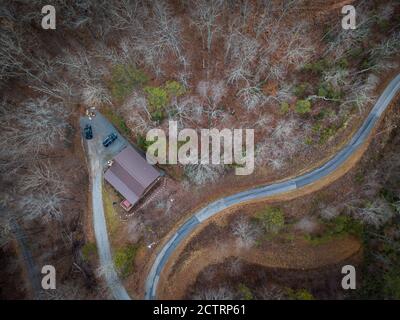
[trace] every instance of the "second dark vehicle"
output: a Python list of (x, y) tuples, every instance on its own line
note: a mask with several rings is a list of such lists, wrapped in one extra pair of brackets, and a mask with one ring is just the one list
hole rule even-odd
[(88, 140), (92, 139), (93, 137), (92, 127), (88, 124), (87, 124), (84, 129), (85, 137)]
[(118, 136), (114, 133), (113, 133), (109, 135), (108, 135), (104, 141), (103, 140), (103, 145), (104, 147), (108, 147), (110, 145), (116, 140)]

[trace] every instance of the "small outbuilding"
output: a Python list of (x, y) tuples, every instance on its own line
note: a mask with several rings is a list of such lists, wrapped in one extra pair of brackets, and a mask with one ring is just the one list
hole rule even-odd
[(160, 177), (160, 173), (153, 166), (149, 164), (143, 156), (131, 146), (127, 146), (118, 154), (114, 157), (105, 173), (104, 177), (125, 199), (121, 204), (124, 209), (128, 211), (138, 202), (140, 198), (144, 196), (154, 185)]

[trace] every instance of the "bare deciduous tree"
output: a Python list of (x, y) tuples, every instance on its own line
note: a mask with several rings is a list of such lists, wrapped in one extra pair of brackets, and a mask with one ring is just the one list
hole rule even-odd
[(281, 120), (279, 121), (273, 130), (271, 136), (266, 138), (258, 143), (256, 147), (256, 156), (255, 160), (258, 165), (264, 164), (266, 162), (270, 164), (273, 168), (278, 169), (283, 168), (290, 158), (294, 156), (304, 145), (304, 138), (308, 133), (310, 129), (309, 126), (305, 125), (299, 120), (293, 119)]
[(86, 298), (81, 287), (74, 280), (68, 279), (70, 280), (64, 281), (61, 284), (57, 283), (57, 290), (42, 290), (40, 296), (40, 300), (82, 300)]
[(214, 80), (212, 81), (201, 81), (199, 82), (197, 87), (197, 91), (201, 97), (207, 101), (209, 105), (214, 107), (218, 105), (223, 97), (225, 96), (226, 92), (226, 87), (224, 81), (222, 80), (220, 81)]
[(239, 90), (238, 95), (242, 100), (244, 104), (244, 107), (249, 111), (253, 110), (260, 106), (261, 106), (265, 103), (267, 98), (265, 96), (261, 90), (258, 86), (249, 86)]
[(263, 286), (258, 292), (258, 296), (263, 300), (280, 300), (285, 299), (285, 296), (283, 290), (278, 287), (273, 285), (268, 285), (270, 286)]
[(83, 95), (83, 102), (84, 102), (86, 106), (93, 107), (98, 107), (102, 105), (109, 104), (111, 104), (111, 97), (107, 89), (100, 85), (96, 86), (90, 85), (89, 84), (84, 87), (82, 95)]
[(204, 106), (201, 100), (194, 96), (190, 96), (182, 99), (177, 103), (173, 105), (170, 114), (172, 115), (170, 119), (177, 121), (181, 127), (185, 127), (188, 125), (196, 125), (200, 123), (204, 114)]
[(219, 119), (224, 115), (224, 111), (220, 108), (219, 104), (222, 98), (226, 93), (226, 89), (224, 81), (210, 80), (212, 81), (200, 81), (197, 87), (197, 91), (203, 101), (203, 106), (202, 110), (203, 114), (207, 115), (209, 122)]
[(195, 300), (232, 300), (234, 297), (233, 293), (229, 288), (225, 287), (220, 287), (218, 288), (204, 289), (200, 292), (194, 295), (193, 298)]
[(1, 248), (8, 243), (11, 239), (13, 235), (12, 234), (11, 221), (11, 217), (9, 213), (10, 211), (8, 207), (9, 205), (8, 203), (10, 199), (9, 193), (1, 192), (0, 195), (0, 248)]
[(50, 73), (51, 65), (51, 61), (47, 56), (45, 52), (40, 52), (38, 56), (27, 52), (26, 51), (22, 44), (23, 38), (21, 34), (14, 30), (1, 30), (0, 35), (0, 81), (3, 82), (9, 78), (23, 76), (27, 76), (29, 80), (32, 80), (40, 84), (45, 83), (42, 77), (39, 73), (43, 74)]
[(53, 219), (60, 220), (62, 217), (62, 205), (65, 199), (66, 193), (66, 186), (63, 179), (49, 162), (45, 162), (34, 166), (24, 175), (24, 178), (19, 180), (19, 190), (23, 195), (18, 204), (20, 208), (24, 210), (26, 218), (30, 219), (43, 218), (46, 220)]
[(152, 68), (156, 75), (162, 75), (162, 64), (167, 53), (172, 52), (178, 58), (177, 61), (185, 66), (187, 62), (183, 54), (181, 46), (181, 36), (180, 38), (181, 27), (179, 19), (171, 14), (172, 12), (167, 2), (157, 1), (152, 2), (149, 10), (144, 6), (145, 10), (139, 9), (140, 16), (137, 20), (136, 27), (131, 29), (128, 39), (124, 39), (121, 43), (121, 48), (123, 49), (125, 56), (129, 55), (131, 59), (138, 64), (143, 62)]
[(248, 248), (252, 247), (257, 239), (258, 231), (254, 225), (247, 219), (243, 217), (241, 217), (233, 223), (232, 227), (232, 231), (233, 233), (237, 238), (239, 247)]
[(52, 103), (46, 98), (39, 98), (26, 101), (18, 109), (18, 113), (11, 106), (4, 103), (1, 105), (0, 115), (3, 125), (2, 138), (0, 144), (1, 148), (6, 151), (4, 153), (14, 157), (27, 156), (35, 156), (40, 152), (54, 148), (57, 144), (66, 140), (66, 132), (70, 125), (67, 120), (69, 113), (63, 104), (59, 103)]
[(324, 35), (323, 39), (329, 36), (332, 40), (328, 45), (324, 54), (325, 56), (332, 55), (334, 59), (338, 60), (343, 57), (344, 53), (353, 47), (357, 47), (370, 33), (370, 30), (374, 20), (369, 10), (367, 2), (363, 2), (357, 9), (357, 28), (353, 30), (344, 30), (341, 25), (341, 21), (339, 21)]
[(306, 36), (310, 27), (308, 24), (302, 21), (303, 22), (298, 23), (293, 27), (287, 31), (285, 38), (286, 46), (286, 57), (282, 60), (289, 64), (294, 65), (299, 68), (310, 59), (315, 51), (315, 49), (308, 36)]
[[(251, 67), (258, 55), (259, 49), (259, 44), (256, 39), (247, 36), (242, 34), (235, 30), (227, 37), (226, 45), (225, 61), (230, 62), (231, 66), (228, 76), (228, 83), (236, 83), (241, 80), (245, 81), (248, 85), (252, 80), (252, 72)], [(264, 63), (268, 60), (264, 59), (263, 61)]]
[(223, 165), (201, 164), (193, 164), (185, 166), (185, 173), (189, 180), (193, 183), (197, 185), (204, 185), (204, 184), (216, 181), (224, 172), (225, 170)]
[(374, 102), (376, 98), (376, 94), (374, 92), (375, 86), (376, 88), (376, 83), (373, 74), (367, 81), (361, 80), (356, 81), (351, 84), (350, 88), (350, 92), (348, 96), (347, 95), (341, 105), (344, 107), (349, 106), (356, 105), (361, 113), (366, 109), (364, 108)]
[(362, 221), (367, 224), (372, 225), (376, 227), (380, 227), (392, 218), (394, 214), (393, 209), (384, 199), (378, 198), (373, 201), (365, 203), (361, 203), (363, 201), (355, 200), (346, 203), (346, 207), (350, 210), (350, 212)]
[(224, 2), (221, 0), (200, 0), (198, 1), (193, 1), (193, 4), (191, 6), (191, 15), (192, 23), (198, 28), (201, 34), (206, 47), (209, 53), (211, 49), (212, 40), (215, 34), (219, 30), (216, 21), (217, 17), (221, 15)]

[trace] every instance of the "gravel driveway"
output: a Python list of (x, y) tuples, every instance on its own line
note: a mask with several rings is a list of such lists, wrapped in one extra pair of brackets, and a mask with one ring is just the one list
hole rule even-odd
[[(84, 140), (84, 144), (87, 154), (90, 170), (90, 174), (92, 193), (93, 223), (96, 241), (100, 262), (100, 267), (113, 296), (116, 300), (128, 300), (130, 298), (121, 281), (115, 269), (108, 236), (103, 204), (102, 191), (103, 172), (107, 161), (111, 159), (129, 144), (123, 137), (122, 137), (111, 123), (103, 116), (97, 112), (95, 117), (90, 120), (88, 117), (82, 117), (80, 120), (81, 131), (88, 124), (92, 125), (93, 139), (89, 140)], [(107, 148), (103, 147), (102, 142), (107, 136), (114, 131), (119, 137)]]

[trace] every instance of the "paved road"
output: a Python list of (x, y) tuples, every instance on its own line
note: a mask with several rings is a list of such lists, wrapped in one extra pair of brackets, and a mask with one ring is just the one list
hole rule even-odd
[[(100, 267), (102, 268), (104, 276), (114, 298), (118, 300), (126, 300), (130, 298), (118, 276), (114, 264), (109, 241), (108, 236), (102, 197), (102, 192), (103, 170), (108, 160), (118, 153), (127, 145), (127, 141), (121, 136), (108, 120), (98, 113), (91, 121), (86, 117), (80, 119), (81, 130), (88, 123), (92, 125), (93, 136), (93, 140), (85, 140), (85, 147), (87, 152), (90, 168), (90, 172), (92, 192), (93, 223), (96, 241), (100, 262)], [(117, 140), (107, 148), (103, 147), (102, 142), (106, 136), (112, 132), (116, 132), (118, 136)]]
[(314, 183), (330, 174), (343, 164), (366, 140), (377, 121), (400, 89), (400, 74), (392, 80), (380, 97), (363, 124), (345, 147), (341, 150), (330, 160), (320, 167), (310, 172), (286, 181), (263, 186), (245, 191), (222, 198), (208, 205), (196, 213), (184, 223), (158, 253), (147, 278), (145, 288), (146, 290), (145, 299), (155, 299), (158, 281), (163, 268), (171, 255), (183, 240), (200, 224), (207, 219), (232, 206), (251, 200), (264, 198), (297, 189), (308, 185)]

